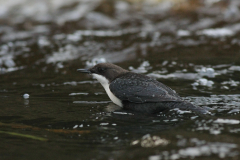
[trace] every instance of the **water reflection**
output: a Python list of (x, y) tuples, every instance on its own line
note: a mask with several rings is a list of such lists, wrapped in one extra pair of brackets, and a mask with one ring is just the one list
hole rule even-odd
[[(219, 159), (238, 159), (240, 141), (238, 137), (240, 132), (239, 124), (240, 100), (239, 90), (240, 78), (239, 52), (240, 17), (239, 10), (240, 0), (223, 1), (207, 0), (200, 1), (196, 0), (188, 1), (184, 0), (174, 1), (170, 0), (152, 1), (147, 0), (139, 1), (71, 0), (67, 1), (57, 0), (42, 1), (22, 0), (1, 0), (0, 5), (0, 122), (1, 133), (0, 142), (2, 147), (0, 151), (1, 158), (14, 159), (21, 157), (25, 159), (33, 159), (40, 156), (44, 159), (55, 157), (59, 159), (178, 159), (186, 158)], [(77, 68), (90, 67), (100, 62), (112, 62), (132, 71), (148, 75), (168, 85), (188, 101), (195, 104), (209, 109), (213, 114), (210, 118), (200, 117), (190, 112), (178, 110), (172, 110), (153, 115), (141, 114), (124, 110), (112, 104), (98, 82), (87, 76), (80, 75), (76, 72)], [(18, 133), (39, 137), (48, 138), (49, 142), (41, 142), (30, 139), (7, 134), (5, 133)]]

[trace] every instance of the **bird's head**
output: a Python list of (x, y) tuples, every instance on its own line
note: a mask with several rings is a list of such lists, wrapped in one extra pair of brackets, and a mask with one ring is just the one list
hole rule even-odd
[(109, 63), (100, 63), (88, 69), (78, 69), (77, 71), (81, 72), (82, 73), (88, 73), (93, 75), (101, 84), (105, 83), (109, 83), (119, 76), (129, 71), (126, 70), (116, 65)]

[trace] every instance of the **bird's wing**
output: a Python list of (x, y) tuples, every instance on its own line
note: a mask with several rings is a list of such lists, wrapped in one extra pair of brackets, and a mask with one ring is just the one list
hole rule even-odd
[(161, 83), (146, 76), (138, 74), (136, 74), (130, 73), (132, 74), (127, 74), (113, 80), (110, 85), (110, 89), (113, 94), (120, 99), (136, 103), (154, 102), (175, 101), (181, 101), (181, 99), (173, 90)]

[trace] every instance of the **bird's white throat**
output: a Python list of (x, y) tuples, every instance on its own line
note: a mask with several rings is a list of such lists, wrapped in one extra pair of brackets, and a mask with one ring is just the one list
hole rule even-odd
[(115, 96), (110, 90), (109, 86), (109, 82), (104, 76), (92, 73), (94, 74), (92, 74), (94, 78), (95, 77), (101, 84), (103, 86), (109, 97), (112, 101), (113, 103), (117, 104), (117, 105), (122, 107), (123, 105), (120, 99)]

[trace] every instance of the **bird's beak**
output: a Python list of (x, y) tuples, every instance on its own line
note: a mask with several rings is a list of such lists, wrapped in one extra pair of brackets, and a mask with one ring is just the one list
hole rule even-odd
[(86, 73), (90, 74), (91, 72), (87, 69), (77, 69), (77, 71), (82, 73)]

